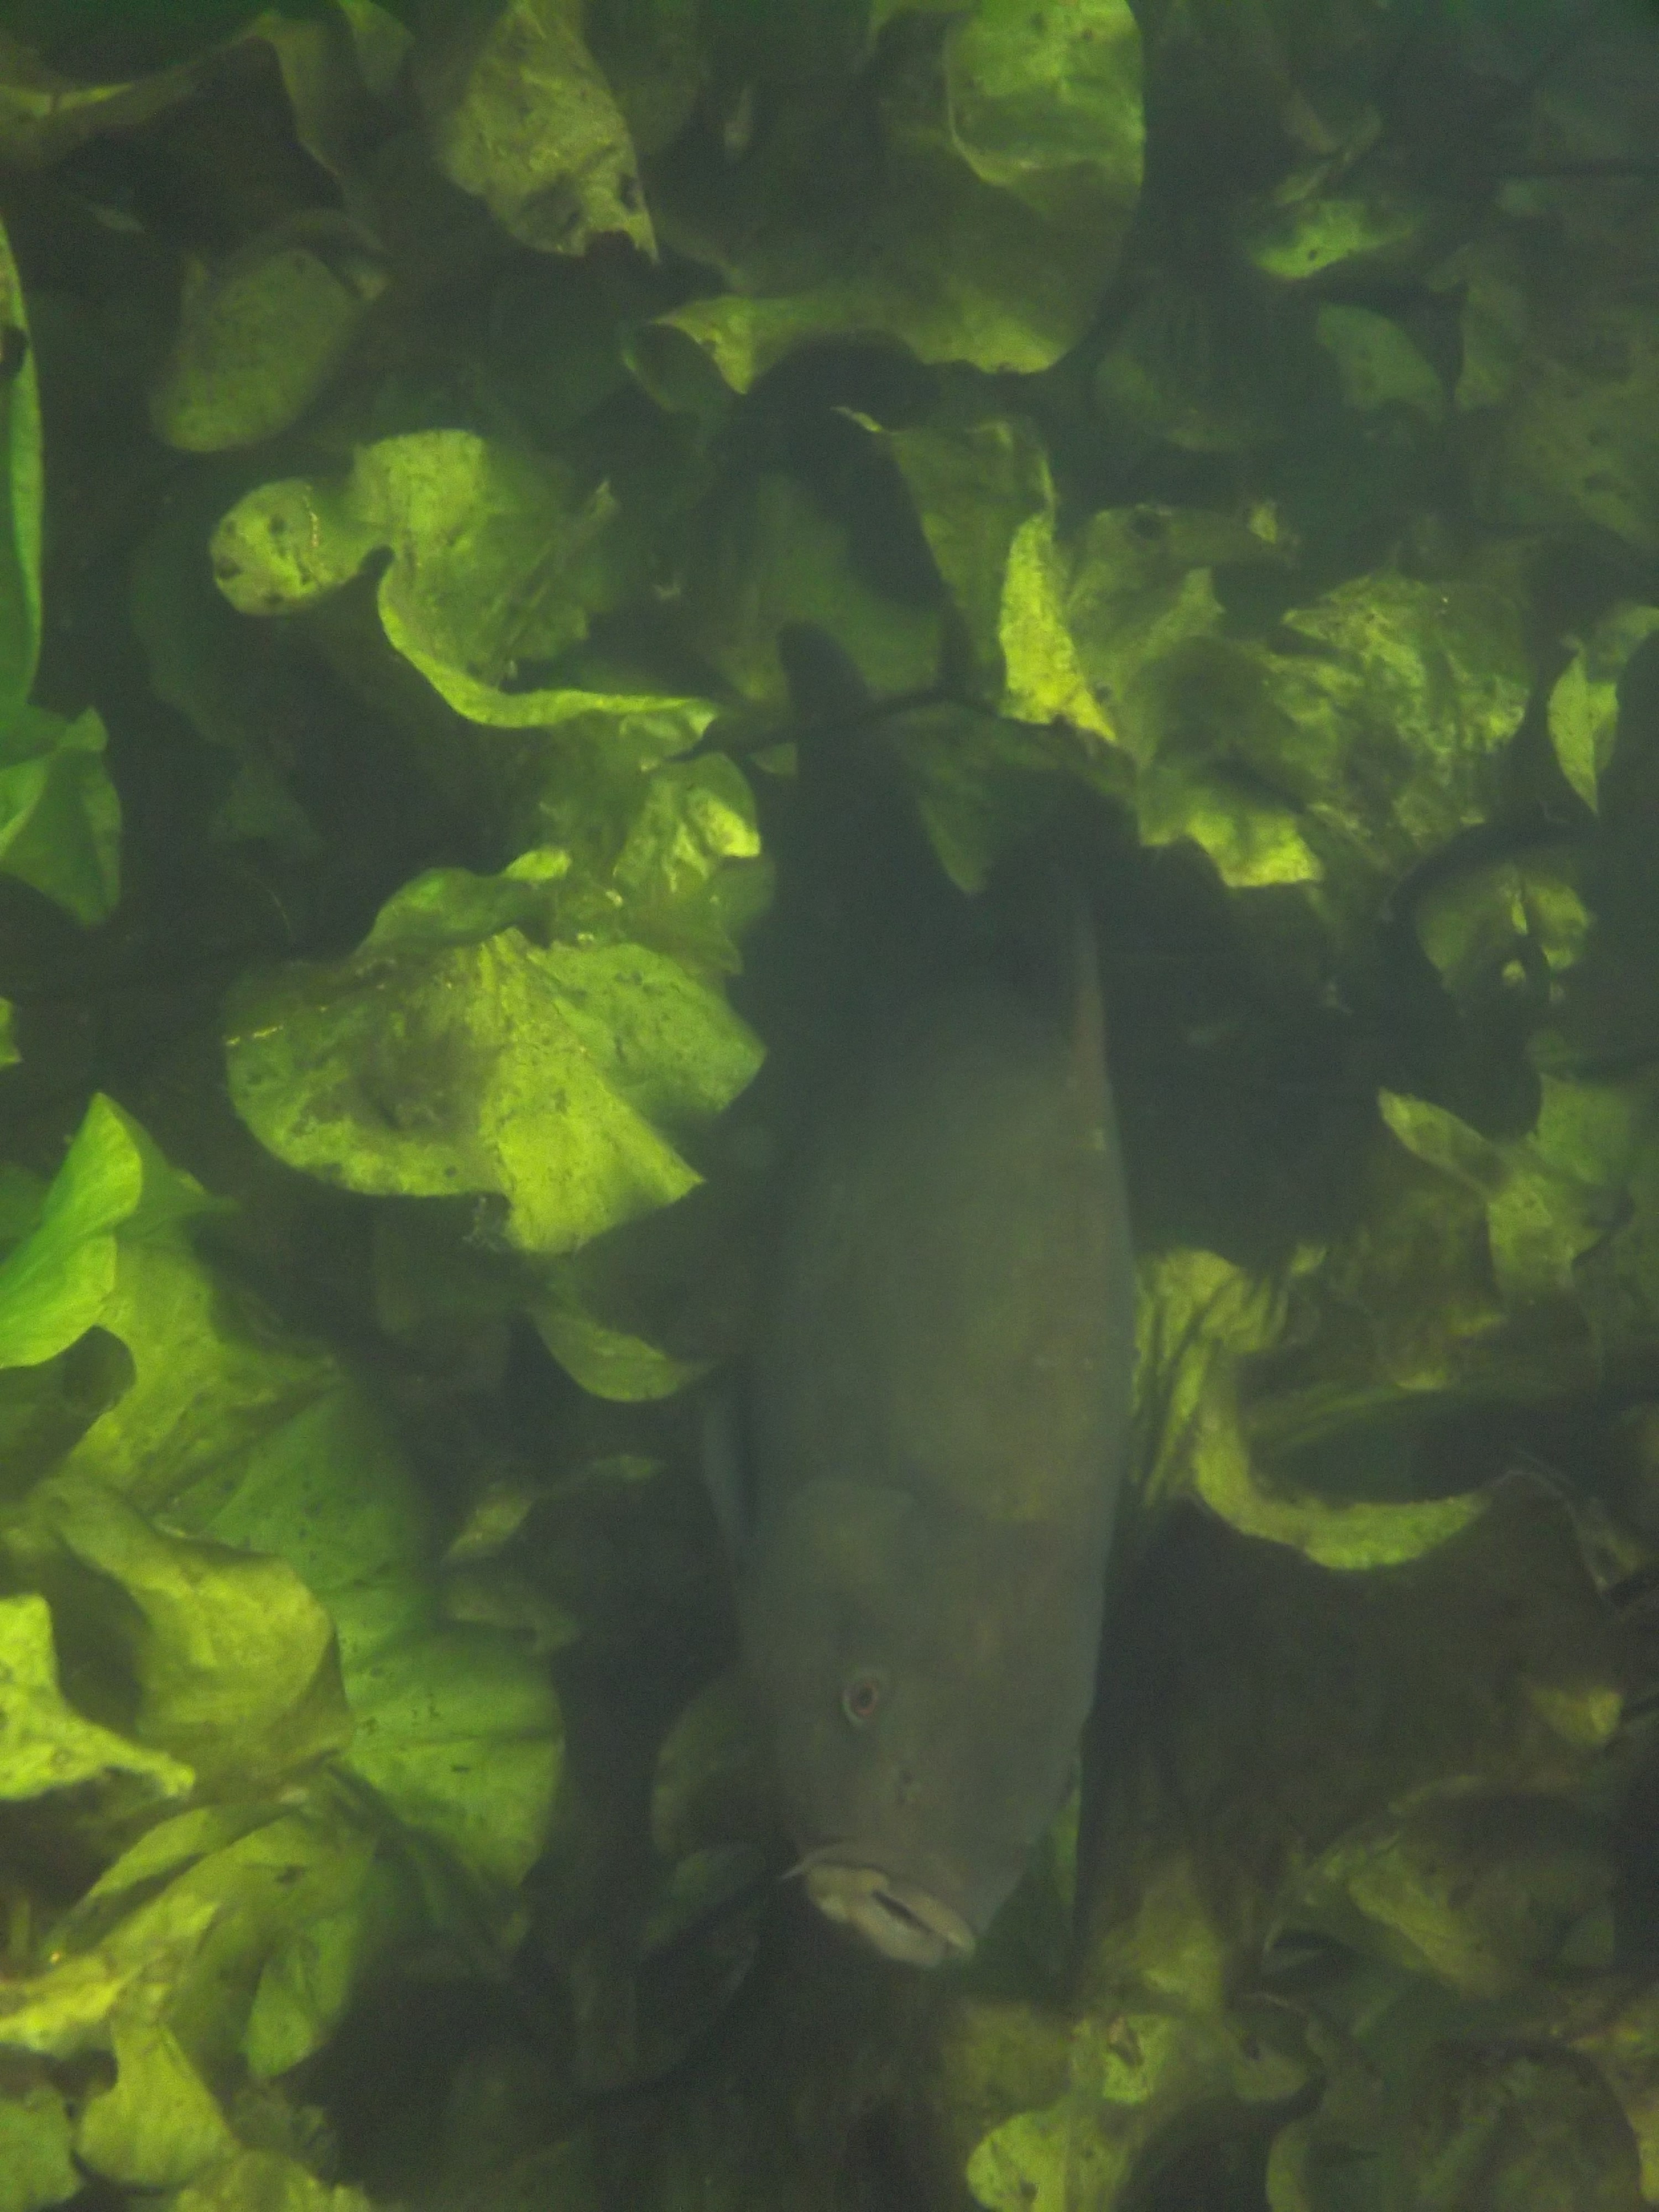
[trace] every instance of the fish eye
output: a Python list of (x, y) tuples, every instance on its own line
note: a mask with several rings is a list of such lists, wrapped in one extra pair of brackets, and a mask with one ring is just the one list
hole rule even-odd
[(866, 1672), (853, 1676), (844, 1686), (842, 1699), (842, 1711), (848, 1720), (858, 1727), (866, 1725), (876, 1717), (884, 1700), (885, 1685), (878, 1674)]

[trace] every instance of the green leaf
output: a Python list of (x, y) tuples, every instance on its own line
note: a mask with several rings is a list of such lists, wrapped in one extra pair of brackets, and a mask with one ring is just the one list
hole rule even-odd
[[(1436, 1977), (1465, 1996), (1489, 2001), (1512, 1994), (1539, 1968), (1555, 1965), (1565, 1942), (1592, 1916), (1609, 1917), (1614, 1869), (1605, 1839), (1584, 1816), (1550, 1798), (1480, 1789), (1462, 1781), (1433, 1788), (1350, 1831), (1310, 1869), (1287, 1917), (1292, 1925), (1317, 1927), (1360, 1951)], [(1596, 1734), (1605, 1743), (1618, 1717), (1615, 1694)]]
[(1319, 308), (1316, 326), (1318, 343), (1335, 359), (1346, 405), (1364, 414), (1390, 404), (1405, 407), (1438, 424), (1449, 411), (1445, 390), (1437, 372), (1396, 322), (1371, 310), (1328, 303)]
[[(614, 863), (588, 904), (561, 900), (562, 934), (576, 935), (579, 914), (602, 933), (623, 935), (678, 961), (695, 975), (732, 974), (740, 967), (738, 939), (770, 897), (770, 869), (763, 860), (751, 790), (741, 771), (726, 757), (714, 754), (695, 762), (669, 763), (649, 777)], [(615, 901), (611, 929), (605, 930), (603, 908)]]
[(338, 1634), (343, 1682), (356, 1727), (345, 1763), (372, 1786), (401, 1821), (433, 1835), (482, 1881), (512, 1885), (523, 1877), (544, 1838), (561, 1765), (563, 1724), (544, 1668), (504, 1635), (448, 1628), (439, 1621), (426, 1517), (418, 1490), (385, 1426), (355, 1391), (341, 1388), (270, 1435), (246, 1456), (236, 1489), (213, 1504), (203, 1533), (283, 1558), (329, 1610)]
[(749, 1081), (760, 1060), (758, 1043), (721, 1000), (664, 956), (632, 945), (534, 947), (512, 929), (477, 945), (390, 963), (366, 950), (335, 969), (295, 969), (232, 994), (228, 1057), (233, 1103), (256, 1135), (289, 1164), (369, 1194), (429, 1196), (495, 1193), (506, 1200), (506, 1237), (520, 1251), (556, 1255), (687, 1192), (698, 1179), (659, 1131), (694, 1125), (717, 1112)]
[[(238, 2049), (263, 2079), (311, 2055), (337, 2025), (359, 1973), (410, 1928), (408, 1885), (376, 1863), (374, 1840), (354, 1814), (321, 1796), (295, 1817), (294, 1790), (286, 1807), (272, 1800), (183, 1814), (143, 1838), (82, 1899), (63, 1932), (70, 1951), (101, 1936), (87, 1958), (155, 1960), (155, 2002), (186, 2045), (190, 2061), (215, 2075)], [(179, 1956), (165, 1973), (173, 1929), (204, 1921), (207, 1932), (201, 1954)], [(307, 1972), (321, 1945), (331, 1971)]]
[(82, 2112), (76, 2132), (76, 2154), (94, 2172), (110, 2180), (142, 2189), (178, 2188), (233, 2153), (237, 2144), (216, 2102), (169, 2029), (160, 2022), (124, 2018), (118, 2012), (112, 2021), (111, 2036), (118, 2071), (114, 2087), (89, 2099)]
[(1550, 1161), (1528, 1139), (1506, 1146), (1493, 1145), (1446, 1111), (1423, 1101), (1383, 1093), (1380, 1102), (1384, 1121), (1413, 1154), (1481, 1194), (1486, 1202), (1492, 1264), (1500, 1297), (1511, 1311), (1553, 1296), (1570, 1303), (1575, 1297), (1575, 1267), (1581, 1255), (1599, 1240), (1614, 1218), (1613, 1194)]
[(185, 291), (178, 333), (149, 394), (149, 419), (155, 434), (173, 447), (192, 453), (220, 453), (257, 443), (283, 431), (319, 397), (343, 362), (374, 301), (386, 282), (384, 264), (364, 233), (344, 216), (319, 209), (284, 221), (241, 247), (211, 277), (200, 271)]
[(1600, 780), (1612, 757), (1618, 733), (1620, 681), (1628, 659), (1659, 627), (1659, 608), (1626, 604), (1612, 609), (1585, 642), (1576, 642), (1573, 656), (1551, 690), (1547, 708), (1549, 735), (1564, 775), (1588, 806), (1597, 807)]
[(933, 681), (939, 653), (939, 611), (917, 595), (905, 602), (872, 586), (855, 554), (846, 523), (797, 478), (775, 469), (719, 484), (697, 511), (683, 561), (684, 618), (699, 651), (743, 698), (777, 711), (781, 722), (792, 710), (777, 651), (778, 635), (788, 622), (811, 623), (843, 642), (870, 688), (883, 694), (917, 690)]
[(540, 1292), (527, 1302), (531, 1316), (547, 1348), (577, 1382), (597, 1397), (623, 1402), (653, 1401), (673, 1395), (709, 1371), (712, 1361), (678, 1359), (636, 1335), (605, 1324), (586, 1308), (579, 1283), (560, 1271), (549, 1271)]
[(207, 471), (167, 502), (131, 554), (128, 605), (131, 624), (143, 650), (151, 691), (185, 715), (209, 744), (223, 749), (236, 763), (236, 779), (212, 820), (215, 839), (268, 842), (283, 860), (299, 863), (315, 859), (321, 841), (284, 781), (271, 735), (272, 705), (258, 651), (264, 640), (238, 617), (216, 586), (206, 552), (205, 538), (223, 510), (225, 493), (218, 471)]
[(71, 2125), (61, 2094), (48, 2084), (37, 2083), (19, 2093), (0, 2096), (0, 2212), (45, 2212), (78, 2193), (83, 2179), (70, 2160)]
[(1395, 266), (1410, 259), (1426, 240), (1432, 209), (1427, 199), (1405, 198), (1383, 190), (1370, 197), (1321, 194), (1270, 208), (1251, 225), (1244, 246), (1250, 262), (1265, 274), (1285, 283), (1301, 283), (1335, 270)]
[(373, 1884), (346, 1910), (321, 1915), (289, 1931), (271, 1953), (262, 1967), (240, 2046), (254, 2079), (269, 2081), (286, 2074), (325, 2045), (346, 2014), (365, 1967), (374, 1965), (384, 1930), (375, 1923), (385, 1917), (365, 1908), (372, 1903)]
[(285, 1561), (160, 1531), (118, 1494), (93, 1482), (58, 1478), (34, 1492), (27, 1508), (29, 1521), (51, 1529), (76, 1559), (118, 1587), (132, 1604), (121, 1633), (141, 1694), (135, 1727), (141, 1740), (190, 1762), (205, 1788), (225, 1794), (268, 1791), (349, 1744), (353, 1729), (340, 1684), (332, 1623), (323, 1607)]
[(1425, 2212), (1455, 2212), (1474, 2202), (1515, 2212), (1553, 2206), (1569, 2212), (1645, 2212), (1635, 2144), (1607, 2086), (1568, 2051), (1518, 2048), (1498, 2040), (1436, 2050), (1398, 2136), (1407, 2202)]
[(294, 1791), (271, 1818), (270, 1804), (244, 1832), (186, 1861), (160, 1889), (129, 1880), (119, 1866), (60, 1923), (58, 1945), (66, 1956), (58, 1975), (102, 1963), (106, 1976), (135, 1975), (147, 2019), (165, 2019), (192, 2066), (213, 2075), (239, 2051), (264, 1963), (301, 1929), (362, 1899), (374, 1869), (375, 1838), (335, 1787)]
[(1591, 916), (1578, 884), (1578, 857), (1574, 852), (1546, 849), (1449, 874), (1443, 882), (1428, 884), (1413, 910), (1418, 939), (1455, 998), (1471, 1010), (1480, 1010), (1504, 992), (1520, 990), (1544, 969), (1553, 978), (1564, 977), (1583, 955), (1590, 935)]
[(1613, 292), (1591, 295), (1551, 334), (1537, 333), (1529, 345), (1480, 487), (1484, 518), (1502, 526), (1574, 530), (1591, 526), (1608, 530), (1645, 556), (1659, 550), (1659, 337), (1645, 308)]
[(234, 1482), (239, 1453), (337, 1382), (338, 1369), (325, 1352), (275, 1335), (258, 1310), (232, 1293), (180, 1237), (162, 1235), (150, 1239), (118, 1238), (114, 1283), (100, 1312), (100, 1323), (128, 1346), (137, 1371), (130, 1387), (85, 1431), (60, 1465), (61, 1474), (91, 1476), (122, 1492), (143, 1510), (167, 1510), (176, 1519), (179, 1498), (197, 1485), (222, 1489)]
[(50, 1610), (44, 1597), (27, 1595), (0, 1600), (0, 1800), (22, 1801), (118, 1773), (133, 1776), (158, 1797), (188, 1796), (196, 1780), (191, 1768), (175, 1759), (86, 1721), (60, 1694)]
[(274, 2151), (244, 2150), (177, 2195), (169, 2212), (374, 2212), (369, 2199), (354, 2186), (324, 2184), (295, 2161)]
[(1054, 555), (1054, 494), (1044, 450), (1030, 425), (994, 419), (957, 432), (924, 428), (889, 433), (882, 441), (902, 472), (931, 550), (971, 641), (980, 682), (989, 698), (1013, 718), (1041, 721), (1062, 713), (1081, 715), (1081, 726), (1110, 735), (1075, 660), (1075, 648), (1060, 616), (1058, 574)]
[(0, 868), (56, 902), (86, 927), (104, 921), (114, 908), (119, 895), (120, 803), (102, 759), (106, 736), (100, 716), (90, 708), (70, 722), (40, 708), (13, 703), (0, 720)]
[(506, 1888), (520, 1882), (545, 1846), (551, 1806), (562, 1762), (562, 1741), (557, 1705), (542, 1672), (505, 1638), (489, 1630), (428, 1626), (360, 1655), (349, 1683), (357, 1731), (346, 1761), (408, 1825), (433, 1836), (477, 1875)]
[(144, 1162), (136, 1126), (108, 1099), (96, 1095), (51, 1187), (38, 1223), (0, 1266), (0, 1365), (34, 1365), (53, 1357), (100, 1319), (113, 1290), (116, 1273), (115, 1231), (137, 1211), (143, 1191)]
[(198, 1897), (181, 1901), (164, 1917), (151, 1916), (139, 1945), (93, 1949), (65, 1955), (42, 1974), (15, 1976), (0, 1981), (0, 2050), (22, 2051), (45, 2057), (66, 2058), (108, 2047), (111, 2018), (118, 2008), (137, 2008), (151, 2019), (172, 2002), (180, 1977), (188, 1971), (220, 1915), (216, 1903)]
[(12, 165), (26, 169), (47, 167), (104, 131), (131, 131), (197, 91), (202, 70), (197, 64), (164, 70), (131, 82), (78, 82), (44, 66), (29, 48), (9, 37), (0, 50), (0, 143)]
[(294, 478), (264, 485), (240, 500), (214, 531), (210, 556), (220, 588), (239, 612), (269, 616), (295, 611), (341, 589), (380, 549), (392, 552), (378, 585), (377, 603), (387, 639), (460, 714), (482, 725), (526, 729), (556, 726), (592, 713), (663, 722), (673, 731), (663, 750), (688, 749), (714, 712), (702, 700), (526, 688), (514, 682), (522, 665), (551, 664), (586, 636), (591, 616), (614, 605), (627, 586), (633, 550), (608, 488), (583, 497), (570, 471), (551, 459), (459, 430), (428, 430), (360, 447), (344, 484)]
[(991, 373), (1036, 374), (1052, 366), (1082, 335), (1115, 264), (1139, 193), (1142, 158), (1141, 42), (1127, 0), (1083, 0), (1038, 17), (1006, 4), (987, 4), (956, 17), (931, 82), (894, 88), (880, 161), (843, 155), (828, 179), (823, 174), (823, 106), (845, 96), (827, 68), (783, 113), (736, 191), (716, 198), (672, 167), (653, 186), (659, 227), (684, 252), (723, 272), (727, 289), (677, 308), (635, 334), (629, 365), (664, 405), (685, 404), (689, 380), (681, 354), (691, 348), (732, 392), (742, 392), (793, 350), (819, 339), (885, 336), (927, 362), (963, 361)]
[(381, 908), (361, 953), (432, 952), (476, 944), (510, 927), (531, 929), (544, 924), (550, 904), (549, 886), (568, 869), (568, 855), (554, 854), (536, 856), (551, 863), (530, 878), (519, 863), (499, 877), (480, 877), (459, 868), (429, 870), (401, 888)]
[[(1255, 1457), (1237, 1405), (1240, 1362), (1273, 1346), (1284, 1329), (1287, 1285), (1259, 1280), (1211, 1253), (1177, 1251), (1142, 1264), (1137, 1400), (1155, 1423), (1155, 1455), (1145, 1480), (1147, 1496), (1161, 1504), (1189, 1486), (1210, 1509), (1243, 1534), (1291, 1547), (1326, 1567), (1354, 1571), (1395, 1565), (1433, 1550), (1480, 1516), (1487, 1502), (1481, 1492), (1402, 1505), (1367, 1503), (1335, 1504), (1265, 1475)], [(1302, 1255), (1303, 1272), (1316, 1265), (1316, 1255)]]
[(597, 237), (620, 234), (653, 259), (657, 251), (632, 143), (609, 86), (582, 41), (580, 13), (563, 0), (510, 0), (482, 37), (469, 25), (457, 50), (440, 59), (421, 79), (436, 159), (452, 181), (483, 199), (507, 231), (521, 243), (542, 251), (580, 257)]
[[(5, 477), (3, 527), (0, 527), (0, 725), (27, 699), (34, 681), (41, 635), (41, 543), (44, 495), (42, 445), (37, 374), (20, 276), (3, 228), (0, 228), (0, 327), (18, 355), (0, 390), (0, 453), (3, 453)], [(0, 820), (3, 820), (4, 786), (0, 781)], [(3, 135), (3, 99), (0, 97), (0, 136)]]

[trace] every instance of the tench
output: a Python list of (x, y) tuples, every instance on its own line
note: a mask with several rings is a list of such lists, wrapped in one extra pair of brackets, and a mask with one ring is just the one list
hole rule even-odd
[(1060, 989), (1045, 993), (990, 970), (945, 981), (890, 1024), (874, 1048), (827, 1087), (798, 1156), (750, 1372), (737, 1591), (745, 1662), (770, 1725), (783, 1803), (811, 1899), (890, 1958), (926, 1966), (965, 1959), (1015, 1885), (1064, 1796), (1093, 1692), (1105, 1568), (1129, 1426), (1134, 1297), (1126, 1202), (1109, 1083), (1092, 937), (1079, 913)]

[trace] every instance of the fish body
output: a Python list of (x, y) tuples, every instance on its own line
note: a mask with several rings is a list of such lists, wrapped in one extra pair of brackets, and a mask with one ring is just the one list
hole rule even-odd
[(955, 981), (924, 998), (828, 1095), (800, 1153), (752, 1367), (747, 1425), (750, 1494), (738, 1577), (745, 1661), (770, 1723), (781, 1794), (811, 1895), (890, 1956), (926, 1965), (965, 1957), (1015, 1885), (1064, 1796), (1093, 1692), (1106, 1559), (1126, 1446), (1133, 1358), (1133, 1287), (1124, 1188), (1107, 1076), (1092, 942), (1079, 923), (1069, 991), (1057, 1011), (995, 975)]

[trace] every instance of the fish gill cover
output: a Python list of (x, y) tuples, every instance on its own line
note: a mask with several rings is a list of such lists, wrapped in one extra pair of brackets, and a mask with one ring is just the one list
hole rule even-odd
[[(1629, 2212), (1659, 2201), (1659, 26), (1645, 0), (9, 0), (0, 9), (0, 2212), (164, 2204), (169, 2212), (362, 2212), (364, 2207), (1039, 2208), (1039, 2212)], [(856, 661), (945, 871), (967, 890), (1056, 814), (1095, 914), (1141, 1261), (1136, 1492), (1079, 1790), (969, 1970), (924, 1978), (848, 1948), (781, 1886), (775, 1807), (733, 1658), (727, 1571), (696, 1475), (695, 1382), (746, 1346), (775, 1146), (762, 1063), (770, 852), (792, 816), (792, 715), (778, 637), (809, 623)]]

